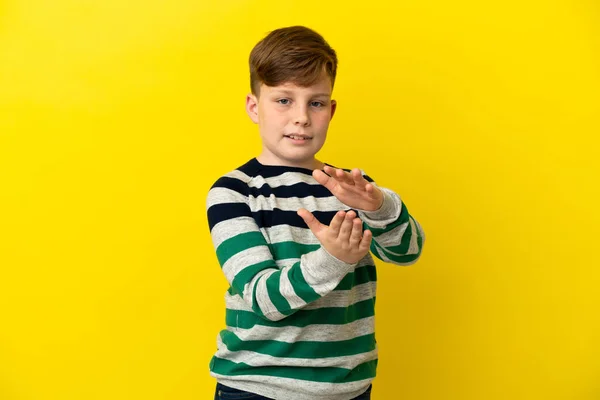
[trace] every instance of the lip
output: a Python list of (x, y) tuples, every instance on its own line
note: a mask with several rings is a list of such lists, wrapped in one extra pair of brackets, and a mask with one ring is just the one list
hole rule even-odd
[(284, 135), (285, 137), (294, 136), (300, 137), (308, 139), (312, 139), (311, 137), (303, 134), (290, 133), (292, 134), (286, 134)]
[(283, 137), (287, 139), (290, 141), (295, 144), (307, 144), (312, 138), (305, 136), (301, 135), (297, 135), (300, 137), (304, 137), (307, 139), (294, 139), (286, 135), (286, 136)]

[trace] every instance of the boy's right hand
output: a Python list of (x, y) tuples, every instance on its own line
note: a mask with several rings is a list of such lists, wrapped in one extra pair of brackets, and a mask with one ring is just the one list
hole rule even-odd
[(351, 210), (347, 212), (343, 211), (338, 211), (332, 220), (329, 226), (323, 224), (316, 219), (312, 213), (302, 207), (297, 213), (304, 221), (326, 250), (332, 255), (340, 260), (350, 264), (356, 263), (368, 253), (371, 244), (372, 234), (369, 230), (362, 231), (362, 222), (360, 218), (356, 218), (356, 213)]

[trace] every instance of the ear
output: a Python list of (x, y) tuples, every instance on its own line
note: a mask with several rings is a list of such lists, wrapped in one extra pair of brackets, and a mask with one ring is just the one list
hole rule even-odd
[(246, 111), (252, 121), (256, 124), (258, 124), (259, 120), (258, 115), (258, 99), (255, 95), (251, 94), (248, 94), (246, 98)]
[(332, 119), (334, 115), (337, 108), (337, 101), (335, 100), (331, 100), (331, 116), (330, 120)]

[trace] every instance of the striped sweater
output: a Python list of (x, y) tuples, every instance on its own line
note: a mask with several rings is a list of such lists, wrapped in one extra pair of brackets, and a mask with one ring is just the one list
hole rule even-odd
[[(328, 225), (338, 210), (351, 210), (312, 177), (312, 170), (299, 167), (264, 165), (254, 158), (218, 179), (209, 190), (206, 205), (211, 236), (221, 268), (230, 286), (225, 295), (226, 309), (226, 328), (217, 336), (217, 350), (210, 363), (210, 374), (222, 384), (275, 399), (296, 400), (345, 400), (354, 398), (365, 391), (375, 376), (378, 356), (374, 328), (374, 313), (376, 293), (376, 269), (372, 254), (382, 261), (398, 265), (412, 265), (420, 256), (424, 240), (423, 230), (394, 191), (378, 186), (384, 195), (383, 206), (377, 211), (355, 210), (363, 222), (363, 228), (371, 230), (373, 237), (369, 253), (355, 264), (348, 264), (329, 254), (296, 212), (300, 207), (311, 211), (321, 223)], [(361, 171), (366, 180), (376, 185), (370, 177)]]

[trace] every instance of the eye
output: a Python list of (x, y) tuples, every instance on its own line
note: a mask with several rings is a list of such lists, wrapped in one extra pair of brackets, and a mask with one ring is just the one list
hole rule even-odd
[(280, 99), (278, 100), (277, 101), (277, 102), (283, 105), (288, 105), (289, 103), (289, 99)]
[(324, 103), (318, 101), (314, 101), (310, 103), (312, 107), (319, 108), (320, 108), (324, 106)]

